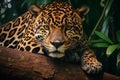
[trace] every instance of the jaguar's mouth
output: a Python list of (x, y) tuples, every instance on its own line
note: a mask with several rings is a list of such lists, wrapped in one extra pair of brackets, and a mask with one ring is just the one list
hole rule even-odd
[(55, 58), (60, 58), (64, 57), (65, 54), (59, 51), (52, 51), (54, 52), (50, 52), (49, 55), (50, 57)]
[(60, 54), (61, 52), (57, 50), (50, 53)]

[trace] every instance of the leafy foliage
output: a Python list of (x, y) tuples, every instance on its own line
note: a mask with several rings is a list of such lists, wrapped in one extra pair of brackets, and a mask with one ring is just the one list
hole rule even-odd
[[(51, 0), (38, 0), (40, 1), (34, 0), (24, 0), (24, 2), (22, 4), (23, 7), (27, 2), (28, 6), (32, 4), (40, 5), (45, 4), (47, 4), (53, 1)], [(37, 1), (37, 2), (36, 3), (36, 1)]]
[[(101, 39), (96, 40), (92, 40), (92, 43), (93, 47), (100, 47), (107, 48), (106, 53), (108, 57), (117, 49), (119, 50), (120, 48), (119, 38), (117, 38), (118, 43), (117, 44), (113, 43), (111, 39), (109, 38), (104, 34), (100, 32), (96, 31), (95, 30), (95, 34)], [(120, 35), (119, 33), (120, 31), (115, 32), (118, 33), (116, 35)], [(118, 36), (118, 37), (119, 37), (120, 36)]]
[(106, 54), (108, 59), (111, 55), (116, 53), (115, 51), (117, 51), (117, 56), (115, 63), (116, 61), (116, 65), (117, 69), (119, 69), (120, 71), (120, 41), (119, 43), (120, 39), (120, 31), (117, 31), (116, 33), (117, 39), (117, 43), (113, 43), (111, 39), (107, 36), (101, 32), (95, 31), (95, 33), (99, 38), (95, 40), (93, 38), (92, 42), (91, 40), (92, 44), (93, 47), (104, 48), (106, 49)]
[[(89, 39), (91, 43), (93, 48), (94, 46), (95, 50), (96, 48), (100, 48), (98, 49), (100, 50), (102, 54), (107, 60), (108, 61), (113, 62), (111, 63), (106, 63), (106, 61), (104, 61), (102, 62), (106, 64), (110, 66), (103, 66), (108, 68), (110, 69), (111, 64), (112, 64), (116, 63), (116, 67), (114, 64), (115, 69), (113, 71), (115, 72), (110, 72), (116, 74), (120, 74), (119, 69), (120, 71), (120, 30), (116, 30), (113, 28), (117, 28), (113, 25), (112, 21), (114, 17), (113, 14), (114, 14), (113, 11), (115, 9), (111, 8), (113, 7), (113, 2), (115, 1), (111, 0), (106, 0), (107, 1), (105, 2), (107, 3), (103, 4), (104, 8), (99, 19), (94, 28), (89, 38)], [(106, 1), (104, 0), (102, 0), (100, 1)], [(94, 34), (94, 38), (93, 36)], [(108, 57), (105, 57), (106, 56)], [(113, 69), (113, 66), (112, 67)]]

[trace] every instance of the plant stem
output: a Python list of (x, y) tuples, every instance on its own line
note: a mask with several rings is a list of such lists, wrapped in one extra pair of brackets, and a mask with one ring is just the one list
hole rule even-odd
[(89, 43), (92, 38), (94, 34), (94, 33), (102, 21), (104, 17), (107, 7), (109, 3), (109, 0), (107, 0), (106, 5), (104, 8), (100, 17), (93, 30), (91, 34), (88, 39)]

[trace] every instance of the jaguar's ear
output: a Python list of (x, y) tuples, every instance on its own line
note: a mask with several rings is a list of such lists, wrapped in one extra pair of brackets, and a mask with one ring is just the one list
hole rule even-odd
[(81, 6), (81, 7), (76, 9), (76, 12), (79, 14), (82, 19), (83, 22), (85, 19), (85, 15), (87, 15), (89, 11), (89, 8), (88, 7), (84, 5), (85, 6)]
[(35, 5), (31, 5), (29, 8), (30, 13), (31, 13), (36, 16), (42, 11), (39, 7)]

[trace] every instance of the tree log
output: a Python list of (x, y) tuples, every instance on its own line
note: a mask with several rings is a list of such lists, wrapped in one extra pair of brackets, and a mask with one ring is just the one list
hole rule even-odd
[[(0, 47), (0, 80), (90, 80), (90, 78), (84, 73), (80, 67), (80, 65), (76, 64), (60, 62), (55, 62), (51, 59), (43, 55), (39, 55), (28, 52), (24, 52), (16, 50), (17, 49), (12, 49), (8, 48)], [(100, 80), (120, 80), (120, 77), (113, 75), (112, 75), (108, 73), (104, 73), (103, 77), (104, 78)], [(96, 80), (98, 80), (97, 78)]]

